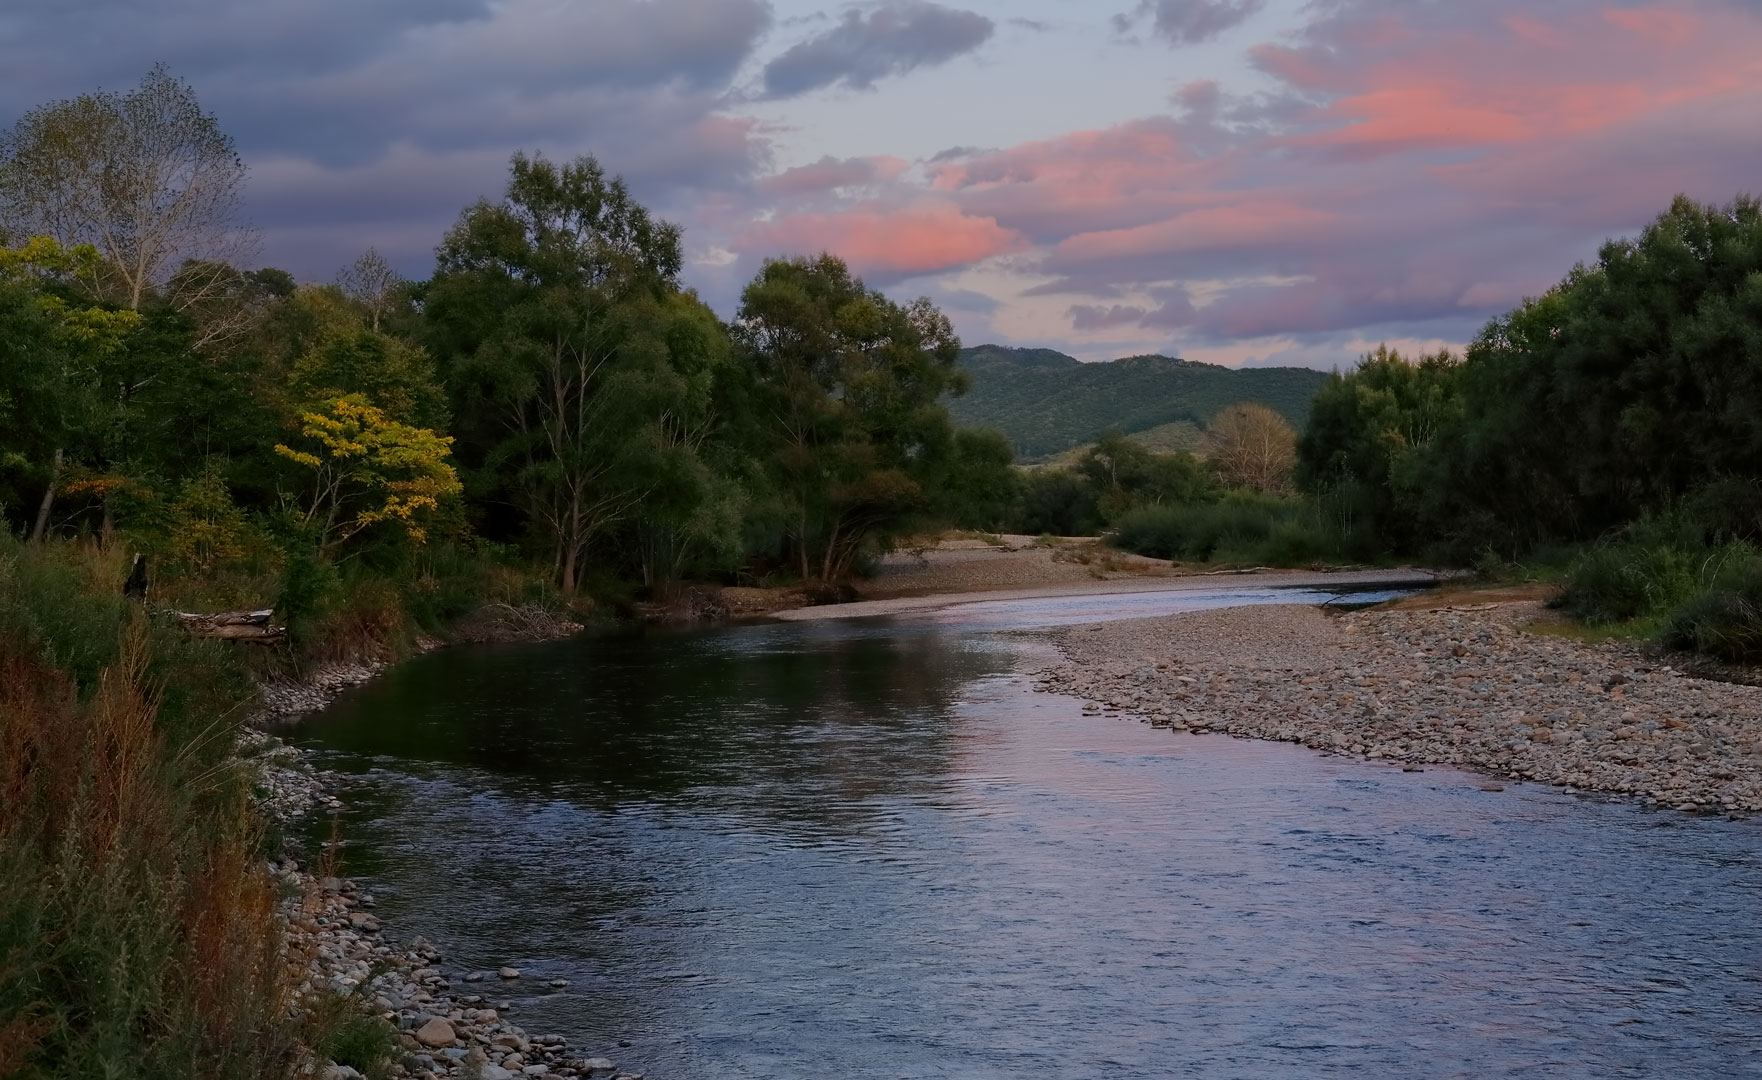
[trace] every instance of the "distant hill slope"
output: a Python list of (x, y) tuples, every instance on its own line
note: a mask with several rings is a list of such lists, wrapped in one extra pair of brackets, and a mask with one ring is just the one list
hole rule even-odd
[(1021, 459), (1037, 460), (1092, 441), (1111, 428), (1130, 433), (1182, 422), (1202, 425), (1222, 407), (1244, 401), (1260, 402), (1286, 416), (1299, 430), (1306, 423), (1311, 402), (1327, 375), (1305, 368), (1234, 369), (1154, 355), (1131, 357), (1110, 362), (1084, 363), (1056, 351), (983, 345), (963, 350), (958, 361), (973, 381), (967, 395), (949, 401), (950, 412), (962, 425), (994, 428), (1008, 437)]

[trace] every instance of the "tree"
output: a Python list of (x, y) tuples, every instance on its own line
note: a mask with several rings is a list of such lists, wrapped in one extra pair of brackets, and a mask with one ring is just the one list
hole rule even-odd
[(425, 311), (443, 374), (452, 388), (479, 495), (516, 503), (548, 536), (559, 582), (565, 594), (576, 591), (584, 553), (594, 539), (626, 519), (648, 494), (649, 481), (628, 464), (642, 444), (631, 436), (657, 417), (649, 383), (671, 361), (664, 333), (667, 297), (676, 294), (681, 255), (679, 227), (656, 220), (589, 156), (562, 166), (516, 154), (506, 195), (500, 203), (481, 202), (467, 209), (439, 247), (437, 273), (425, 292)]
[(234, 224), (246, 167), (213, 116), (203, 111), (191, 86), (159, 65), (150, 70), (133, 92), (102, 91), (39, 107), (25, 114), (0, 142), (0, 223), (16, 235), (47, 235), (67, 246), (89, 244), (103, 256), (90, 283), (99, 299), (136, 311), (157, 291), (177, 309), (187, 309), (237, 285), (229, 268), (251, 249), (251, 237)]
[(430, 430), (399, 423), (357, 397), (344, 397), (328, 403), (323, 410), (305, 413), (301, 418), (301, 433), (309, 443), (305, 450), (277, 444), (273, 450), (279, 455), (311, 471), (310, 492), (303, 511), (303, 522), (313, 527), (326, 553), (365, 529), (385, 521), (397, 525), (416, 544), (426, 540), (425, 519), (440, 506), (440, 499), (460, 493), (461, 487), (455, 471), (446, 461), (453, 440)]
[(902, 307), (863, 285), (836, 256), (824, 254), (815, 258), (769, 260), (745, 290), (733, 334), (754, 367), (767, 465), (786, 504), (788, 540), (803, 579), (833, 582), (846, 578), (867, 543), (899, 527), (928, 505), (925, 483), (941, 469), (953, 442), (953, 430), (940, 396), (965, 389), (955, 363), (960, 345), (947, 318), (925, 298)]
[(1220, 410), (1208, 425), (1209, 458), (1225, 485), (1245, 488), (1264, 493), (1278, 493), (1288, 490), (1296, 460), (1296, 433), (1282, 416), (1262, 404), (1240, 403)]
[(1000, 531), (1019, 513), (1021, 501), (1021, 480), (1014, 465), (1014, 451), (1006, 437), (993, 429), (962, 429), (956, 431), (947, 469), (936, 485), (939, 514), (945, 520), (961, 527)]
[(379, 331), (382, 318), (392, 309), (407, 285), (405, 280), (375, 248), (370, 249), (338, 274), (337, 283), (347, 297), (361, 306), (367, 314), (370, 328), (375, 332)]
[(41, 236), (16, 249), (0, 248), (0, 440), (0, 464), (41, 473), (44, 487), (30, 535), (38, 541), (45, 537), (57, 492), (69, 464), (90, 460), (114, 419), (105, 390), (111, 366), (141, 322), (138, 315), (70, 301), (74, 281), (93, 272), (100, 255), (88, 245), (69, 250), (53, 240)]
[(1075, 472), (1089, 483), (1102, 519), (1111, 525), (1129, 511), (1145, 506), (1195, 502), (1212, 497), (1215, 485), (1195, 456), (1183, 451), (1156, 453), (1117, 431), (1107, 433), (1079, 459)]
[(1496, 523), (1512, 544), (1589, 538), (1723, 480), (1762, 476), (1762, 228), (1762, 202), (1745, 195), (1722, 207), (1679, 197), (1637, 236), (1603, 244), (1595, 264), (1576, 266), (1557, 286), (1489, 324), (1471, 345), (1462, 369), (1464, 415), (1443, 440), (1439, 475), (1462, 509)]

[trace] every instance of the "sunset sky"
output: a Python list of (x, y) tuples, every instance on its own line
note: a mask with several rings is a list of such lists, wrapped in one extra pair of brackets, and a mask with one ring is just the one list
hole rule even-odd
[(36, 104), (98, 87), (127, 89), (157, 60), (191, 81), (250, 163), (248, 214), (263, 236), (262, 261), (320, 281), (372, 244), (412, 277), (427, 277), (438, 237), (470, 200), (499, 191), (511, 151), (594, 155), (687, 233), (687, 280), (726, 317), (764, 256), (833, 250), (896, 299), (929, 294), (955, 319), (965, 341), (1056, 347), (1090, 360), (1153, 350), (1218, 363), (1345, 365), (1377, 342), (1461, 345), (1491, 316), (1550, 285), (1606, 238), (1633, 232), (1680, 192), (1711, 202), (1762, 189), (1762, 0), (1615, 3), (1574, 0), (953, 0), (831, 6), (800, 0), (11, 0), (0, 11), (0, 123)]

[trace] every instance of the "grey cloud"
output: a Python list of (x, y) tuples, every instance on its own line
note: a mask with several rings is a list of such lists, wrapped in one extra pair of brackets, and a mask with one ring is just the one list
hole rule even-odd
[(264, 231), (267, 257), (301, 274), (324, 278), (370, 242), (399, 255), (406, 273), (425, 274), (427, 253), (464, 204), (502, 188), (507, 158), (517, 148), (563, 158), (591, 151), (662, 213), (697, 203), (691, 192), (743, 190), (766, 160), (768, 148), (746, 123), (721, 115), (733, 78), (771, 22), (767, 0), (314, 0), (250, 3), (219, 0), (0, 0), (0, 128), (36, 105), (101, 87), (126, 90), (156, 61), (190, 81), (254, 169), (246, 193), (248, 218)]
[(1074, 329), (1081, 332), (1100, 330), (1121, 326), (1141, 326), (1148, 312), (1143, 307), (1126, 305), (1103, 306), (1099, 305), (1072, 305), (1066, 313)]
[(0, 37), (32, 46), (0, 70), (0, 121), (40, 102), (101, 86), (129, 86), (156, 60), (190, 81), (247, 154), (294, 152), (333, 162), (367, 161), (401, 140), (438, 148), (502, 144), (512, 138), (580, 136), (621, 96), (664, 93), (696, 116), (709, 112), (770, 21), (764, 0), (597, 0), (590, 4), (560, 5), (538, 0), (513, 0), (490, 7), (484, 0), (311, 0), (298, 4), (240, 4), (225, 0), (178, 0), (150, 6), (107, 0), (26, 0), (0, 18)]
[(865, 89), (879, 79), (947, 61), (979, 47), (993, 35), (997, 25), (987, 17), (921, 0), (887, 0), (878, 6), (849, 11), (835, 27), (795, 45), (765, 66), (763, 77), (765, 91), (771, 97), (788, 97), (841, 83), (855, 89)]
[(1143, 0), (1132, 13), (1113, 16), (1112, 23), (1118, 33), (1127, 33), (1147, 16), (1151, 18), (1154, 32), (1174, 45), (1202, 43), (1240, 24), (1259, 12), (1264, 6), (1265, 0)]

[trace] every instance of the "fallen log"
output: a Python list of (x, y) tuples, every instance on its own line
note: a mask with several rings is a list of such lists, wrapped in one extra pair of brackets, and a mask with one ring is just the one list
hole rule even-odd
[(210, 614), (178, 612), (174, 613), (191, 636), (263, 642), (279, 640), (285, 635), (285, 627), (272, 625), (273, 608), (259, 611), (214, 613)]

